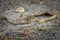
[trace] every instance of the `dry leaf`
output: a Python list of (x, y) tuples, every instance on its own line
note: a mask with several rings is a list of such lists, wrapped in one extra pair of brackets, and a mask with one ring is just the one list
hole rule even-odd
[(8, 37), (6, 36), (5, 35), (4, 40), (8, 40)]
[(16, 12), (24, 12), (26, 10), (22, 7), (20, 7), (16, 9)]

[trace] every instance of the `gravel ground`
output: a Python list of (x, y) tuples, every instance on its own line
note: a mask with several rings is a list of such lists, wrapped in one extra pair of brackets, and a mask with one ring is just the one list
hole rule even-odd
[[(0, 15), (1, 17), (5, 17), (9, 20), (8, 21), (14, 22), (12, 23), (16, 23), (17, 21), (17, 23), (21, 21), (22, 18), (18, 18), (18, 19), (15, 17), (20, 16), (20, 13), (14, 11), (16, 10), (15, 7), (16, 5), (16, 8), (21, 7), (23, 7), (25, 10), (24, 15), (25, 13), (29, 15), (29, 14), (37, 12), (41, 12), (40, 13), (44, 11), (46, 11), (50, 13), (55, 12), (53, 13), (57, 13), (58, 17), (56, 19), (49, 21), (45, 23), (39, 23), (41, 24), (34, 22), (32, 22), (28, 24), (26, 24), (20, 25), (22, 24), (18, 25), (19, 24), (15, 25), (8, 22), (6, 21), (8, 20), (0, 20), (0, 30), (1, 36), (1, 40), (4, 40), (4, 37), (5, 39), (6, 40), (7, 40), (8, 37), (8, 40), (60, 40), (60, 16), (59, 18), (60, 14), (60, 8), (59, 4), (60, 6), (59, 0), (54, 1), (50, 0), (47, 0), (42, 3), (38, 1), (40, 3), (30, 3), (30, 0), (0, 0)], [(41, 15), (41, 18), (40, 16), (37, 18), (41, 19), (39, 18), (44, 19)], [(15, 5), (14, 7), (12, 4), (12, 3)], [(47, 31), (45, 30), (47, 29), (50, 31)], [(8, 11), (6, 14), (5, 11)], [(39, 28), (44, 28), (44, 30), (42, 29)], [(6, 37), (7, 35), (7, 38), (5, 38)], [(7, 13), (8, 13), (8, 14), (7, 15)], [(52, 29), (53, 30), (51, 30), (51, 29)], [(50, 30), (49, 30), (49, 29), (50, 29)]]

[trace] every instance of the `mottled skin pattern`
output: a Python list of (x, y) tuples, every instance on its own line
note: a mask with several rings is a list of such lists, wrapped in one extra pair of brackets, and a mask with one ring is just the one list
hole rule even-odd
[[(60, 16), (60, 6), (59, 5), (60, 5), (59, 0), (53, 1), (52, 0), (47, 0), (41, 4), (41, 3), (38, 3), (36, 2), (36, 3), (33, 2), (33, 3), (30, 2), (30, 0), (11, 0), (9, 1), (9, 0), (0, 0), (0, 16), (4, 16), (7, 17), (7, 19), (9, 18), (11, 18), (12, 15), (10, 15), (10, 14), (13, 14), (15, 16), (16, 13), (15, 12), (12, 12), (12, 9), (14, 11), (16, 7), (17, 8), (21, 6), (25, 9), (25, 12), (24, 13), (35, 13), (35, 12), (43, 12), (43, 11), (48, 11), (49, 13), (52, 13), (52, 12), (57, 14), (57, 18), (53, 20), (49, 21), (45, 23), (40, 23), (40, 24), (35, 22), (33, 22), (29, 24), (24, 24), (24, 25), (15, 25), (8, 22), (7, 22), (7, 20), (0, 20), (0, 33), (1, 33), (1, 40), (3, 40), (4, 36), (7, 36), (8, 37), (8, 40), (16, 40), (16, 38), (22, 38), (22, 40), (60, 40), (60, 17), (59, 16)], [(59, 28), (58, 30), (53, 30), (50, 32), (47, 33), (45, 31), (37, 31), (37, 32), (33, 29), (38, 27), (38, 28), (48, 28), (49, 29), (49, 28)], [(9, 10), (11, 10), (10, 13), (8, 16), (6, 14), (5, 11), (7, 11), (7, 10), (9, 11)], [(38, 18), (40, 18), (43, 19), (42, 15), (41, 17), (40, 16)], [(15, 14), (12, 13), (15, 13)], [(12, 18), (15, 19), (15, 18)], [(14, 4), (12, 5), (12, 4)], [(18, 15), (18, 16), (20, 16)], [(39, 2), (39, 1), (38, 1)], [(11, 3), (12, 2), (12, 3)], [(16, 20), (15, 20), (16, 21)], [(13, 21), (12, 21), (13, 22)], [(30, 29), (29, 29), (30, 28)]]

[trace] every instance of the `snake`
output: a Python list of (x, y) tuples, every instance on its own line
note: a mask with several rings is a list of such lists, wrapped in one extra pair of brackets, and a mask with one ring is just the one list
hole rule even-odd
[(52, 16), (41, 20), (35, 16), (41, 16), (47, 14), (44, 12), (41, 13), (37, 13), (31, 14), (31, 15), (26, 17), (26, 20), (22, 21), (19, 22), (21, 23), (15, 23), (8, 21), (9, 20), (5, 17), (0, 17), (0, 19), (5, 20), (9, 23), (15, 25), (26, 24), (28, 24), (32, 22), (30, 21), (35, 21), (33, 22), (39, 21), (37, 22), (42, 23), (47, 22), (56, 18), (57, 16), (57, 14), (52, 14), (54, 13), (49, 14), (48, 12), (49, 15), (47, 16), (51, 16), (50, 15)]

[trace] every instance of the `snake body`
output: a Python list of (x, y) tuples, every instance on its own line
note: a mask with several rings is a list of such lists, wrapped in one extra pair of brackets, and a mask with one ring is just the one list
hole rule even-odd
[[(28, 24), (32, 22), (30, 21), (35, 21), (33, 22), (39, 21), (37, 22), (42, 23), (47, 22), (56, 18), (58, 16), (55, 14), (51, 14), (52, 16), (44, 19), (42, 20), (38, 20), (40, 19), (35, 16), (40, 16), (45, 14), (44, 11), (43, 13), (39, 13), (38, 15), (38, 13), (32, 14), (29, 16), (25, 18), (28, 20), (20, 21), (20, 23), (15, 23), (8, 21), (8, 19), (4, 17), (0, 17), (0, 19), (5, 20), (9, 23), (12, 24), (17, 25), (24, 24)], [(32, 17), (34, 18), (31, 18)]]

